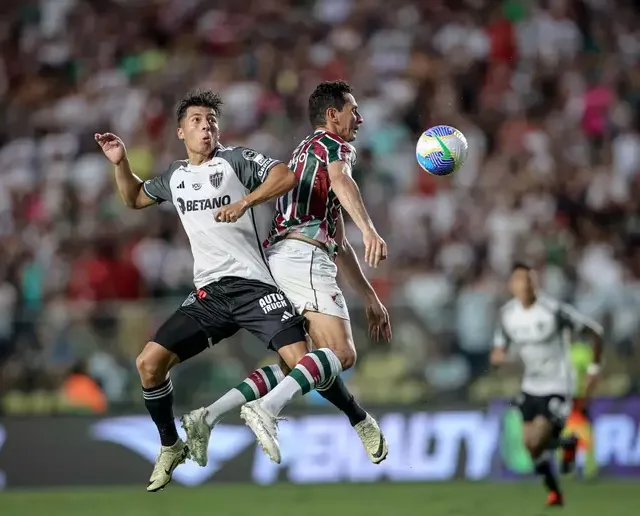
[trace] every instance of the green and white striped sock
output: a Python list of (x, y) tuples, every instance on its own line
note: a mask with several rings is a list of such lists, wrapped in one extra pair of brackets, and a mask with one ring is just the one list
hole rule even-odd
[(340, 361), (333, 351), (327, 348), (311, 351), (302, 358), (288, 376), (278, 384), (278, 386), (262, 398), (262, 407), (274, 416), (278, 414), (290, 400), (297, 396), (306, 394), (320, 385), (327, 385), (332, 378), (339, 375), (342, 370)]
[(275, 387), (280, 382), (286, 378), (278, 365), (271, 365), (256, 370), (237, 386), (226, 393), (222, 397), (206, 408), (207, 412), (205, 419), (208, 425), (212, 426), (221, 420), (231, 411), (247, 402), (255, 400), (265, 395)]

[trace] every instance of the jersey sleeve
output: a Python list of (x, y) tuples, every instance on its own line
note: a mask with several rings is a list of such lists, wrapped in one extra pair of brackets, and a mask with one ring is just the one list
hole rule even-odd
[(172, 201), (172, 195), (170, 185), (171, 177), (176, 169), (180, 167), (180, 162), (174, 162), (167, 170), (160, 175), (143, 182), (143, 188), (146, 195), (159, 204), (165, 201)]
[(559, 308), (558, 315), (562, 327), (571, 330), (572, 332), (579, 333), (587, 329), (588, 329), (599, 335), (603, 334), (603, 327), (595, 321), (581, 314), (568, 304), (562, 303)]
[(497, 324), (494, 332), (493, 341), (493, 347), (495, 348), (504, 349), (508, 348), (510, 340), (504, 329), (501, 318), (500, 317)]
[(281, 161), (275, 159), (264, 155), (252, 149), (241, 147), (237, 147), (232, 149), (226, 157), (240, 180), (250, 192), (255, 190), (266, 178), (272, 168), (281, 163)]

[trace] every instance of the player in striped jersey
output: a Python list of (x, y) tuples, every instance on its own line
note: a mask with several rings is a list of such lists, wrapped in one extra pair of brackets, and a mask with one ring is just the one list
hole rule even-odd
[[(362, 233), (365, 249), (365, 261), (374, 268), (387, 256), (387, 245), (378, 234), (366, 210), (359, 189), (350, 174), (357, 155), (350, 142), (354, 140), (363, 121), (350, 86), (342, 81), (322, 82), (309, 97), (309, 117), (314, 131), (295, 150), (288, 165), (298, 179), (298, 185), (290, 192), (279, 199), (272, 230), (265, 245), (270, 268), (277, 283), (299, 312), (307, 318), (307, 330), (315, 348), (330, 349), (340, 361), (340, 370), (347, 370), (355, 364), (356, 356), (348, 310), (337, 280), (338, 270), (364, 299), (371, 334), (376, 341), (381, 335), (389, 341), (391, 332), (388, 313), (363, 273), (353, 249), (345, 237), (342, 209), (346, 210)], [(387, 455), (387, 444), (376, 421), (359, 407), (339, 378), (340, 371), (320, 383), (319, 379), (323, 364), (301, 361), (286, 378), (261, 399), (245, 404), (241, 410), (241, 416), (253, 431), (265, 452), (276, 462), (281, 462), (277, 431), (278, 414), (291, 399), (315, 389), (336, 405), (339, 400), (351, 400), (347, 413), (372, 462), (380, 463)]]

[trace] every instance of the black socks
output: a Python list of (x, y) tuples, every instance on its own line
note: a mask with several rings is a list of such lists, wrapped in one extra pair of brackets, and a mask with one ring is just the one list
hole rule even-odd
[(151, 388), (143, 388), (143, 394), (145, 405), (158, 430), (162, 446), (172, 446), (177, 442), (178, 438), (177, 430), (175, 424), (173, 410), (173, 386), (170, 378), (158, 386)]
[(316, 390), (321, 396), (332, 404), (346, 415), (349, 419), (351, 425), (353, 426), (365, 420), (367, 414), (359, 405), (355, 400), (353, 396), (348, 390), (340, 376), (331, 378), (327, 386), (323, 385), (319, 385)]

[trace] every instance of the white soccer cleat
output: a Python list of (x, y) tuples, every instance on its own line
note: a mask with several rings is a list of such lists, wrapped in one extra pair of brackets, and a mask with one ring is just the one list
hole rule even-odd
[(209, 427), (205, 419), (208, 411), (204, 407), (195, 410), (185, 415), (181, 419), (181, 424), (186, 433), (186, 443), (190, 453), (191, 458), (200, 466), (205, 467), (208, 461), (208, 448), (212, 427)]
[(355, 425), (354, 428), (360, 439), (364, 447), (366, 452), (372, 463), (378, 464), (385, 460), (388, 454), (388, 446), (383, 434), (376, 420), (367, 413), (365, 420)]
[(266, 454), (269, 456), (272, 461), (278, 464), (281, 462), (281, 455), (277, 435), (277, 424), (278, 418), (270, 414), (262, 408), (260, 400), (256, 400), (243, 405), (240, 412), (240, 416), (255, 435), (258, 443)]
[(189, 450), (186, 444), (179, 438), (173, 446), (167, 447), (163, 446), (158, 456), (147, 487), (147, 491), (151, 492), (155, 492), (162, 489), (172, 481), (172, 474), (176, 467), (185, 462), (189, 454)]

